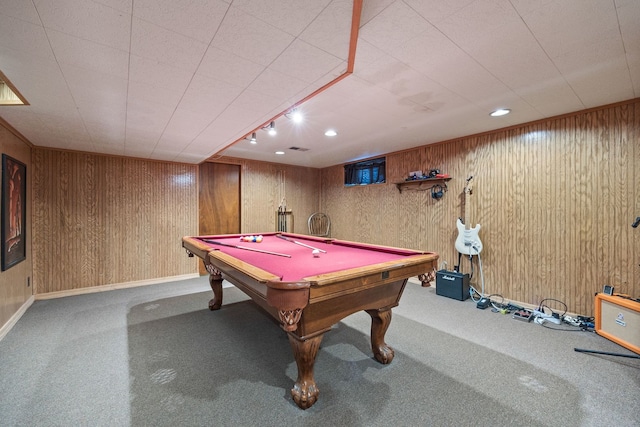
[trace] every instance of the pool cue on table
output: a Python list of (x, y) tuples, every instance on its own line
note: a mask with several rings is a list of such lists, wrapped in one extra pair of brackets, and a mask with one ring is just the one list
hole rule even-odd
[(291, 257), (291, 255), (257, 249), (248, 247), (229, 244), (216, 241), (207, 239), (200, 239), (203, 241), (207, 243), (218, 245), (225, 246), (233, 248), (245, 250), (274, 255), (285, 257)]
[(285, 236), (279, 235), (281, 234), (276, 234), (276, 237), (286, 240), (299, 245), (302, 246), (309, 248), (309, 249), (318, 250), (319, 252), (326, 253), (326, 251), (297, 241), (295, 240), (293, 240)]

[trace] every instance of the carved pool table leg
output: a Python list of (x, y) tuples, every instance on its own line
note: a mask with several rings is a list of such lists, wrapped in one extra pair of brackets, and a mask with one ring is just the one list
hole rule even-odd
[(223, 294), (222, 281), (223, 283), (222, 272), (216, 268), (211, 264), (205, 263), (205, 267), (207, 271), (210, 274), (209, 279), (209, 283), (214, 294), (214, 298), (209, 301), (209, 309), (213, 311), (214, 310), (219, 310), (222, 304)]
[(365, 311), (372, 317), (371, 336), (371, 344), (373, 353), (376, 359), (383, 364), (388, 364), (394, 359), (394, 350), (385, 343), (384, 338), (391, 321), (392, 314), (391, 309), (373, 309)]
[(308, 409), (316, 402), (319, 394), (319, 390), (315, 382), (313, 372), (315, 360), (317, 354), (324, 334), (320, 334), (302, 341), (297, 338), (292, 334), (288, 334), (290, 343), (292, 347), (298, 370), (298, 377), (291, 391), (292, 398), (301, 409)]
[(420, 280), (423, 287), (430, 287), (431, 283), (429, 282), (435, 281), (436, 277), (435, 269), (427, 273), (418, 275), (418, 279)]

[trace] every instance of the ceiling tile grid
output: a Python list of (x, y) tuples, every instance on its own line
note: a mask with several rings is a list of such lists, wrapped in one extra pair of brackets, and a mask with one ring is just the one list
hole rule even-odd
[[(323, 167), (634, 98), (640, 97), (640, 1), (634, 0), (431, 0), (362, 0), (353, 74), (346, 75), (354, 5), (360, 0), (135, 0), (4, 0), (0, 12), (0, 68), (31, 105), (19, 107), (0, 106), (0, 116), (36, 146), (198, 163), (212, 156), (225, 155), (317, 167)], [(283, 114), (296, 105), (309, 119), (296, 129)], [(280, 135), (270, 138), (259, 127), (275, 119)], [(512, 113), (496, 121), (487, 114), (496, 107), (511, 108)], [(256, 130), (260, 143), (251, 146), (243, 138)], [(329, 141), (323, 134), (331, 126), (339, 135)], [(291, 145), (310, 149), (304, 152), (291, 152)], [(275, 149), (285, 149), (285, 156), (274, 156)]]

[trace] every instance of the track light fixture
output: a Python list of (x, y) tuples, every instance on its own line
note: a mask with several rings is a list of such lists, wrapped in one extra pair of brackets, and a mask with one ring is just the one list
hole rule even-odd
[(249, 140), (251, 144), (257, 144), (257, 139), (256, 134), (254, 131), (251, 135), (251, 138), (244, 138), (245, 140)]
[(294, 108), (288, 112), (284, 114), (285, 116), (286, 117), (294, 121), (294, 123), (301, 123), (304, 119), (303, 114), (296, 108)]
[(271, 121), (269, 125), (269, 126), (264, 127), (261, 129), (268, 131), (269, 135), (271, 135), (273, 136), (277, 134), (277, 132), (274, 121)]

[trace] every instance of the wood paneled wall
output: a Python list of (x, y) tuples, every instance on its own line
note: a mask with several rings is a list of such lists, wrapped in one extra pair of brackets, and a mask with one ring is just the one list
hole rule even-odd
[[(343, 166), (336, 166), (322, 170), (321, 208), (332, 217), (332, 237), (435, 251), (441, 255), (440, 262), (451, 270), (458, 260), (454, 245), (457, 234), (455, 221), (460, 215), (466, 177), (474, 176), (473, 194), (467, 198), (467, 223), (481, 225), (480, 237), (484, 246), (481, 256), (486, 294), (501, 294), (506, 300), (536, 305), (548, 297), (565, 302), (570, 312), (592, 316), (594, 296), (606, 284), (614, 285), (618, 292), (640, 297), (640, 230), (629, 226), (640, 212), (640, 100), (500, 131), (387, 155), (387, 184), (347, 188), (343, 186)], [(435, 201), (429, 191), (399, 191), (393, 183), (402, 181), (409, 171), (437, 168), (453, 177), (443, 198)], [(482, 282), (475, 259), (473, 284), (480, 290)], [(462, 271), (471, 272), (468, 261), (462, 260)]]
[(33, 252), (36, 260), (33, 270), (33, 281), (37, 294), (89, 287), (140, 281), (196, 273), (196, 264), (181, 247), (181, 236), (195, 234), (197, 230), (197, 166), (149, 161), (127, 158), (40, 149), (34, 149), (32, 174), (33, 190)]
[[(534, 305), (548, 297), (566, 302), (569, 311), (587, 315), (593, 314), (593, 295), (605, 284), (613, 284), (618, 292), (639, 296), (640, 230), (629, 226), (640, 213), (640, 144), (640, 100), (387, 155), (387, 184), (348, 188), (343, 187), (343, 166), (339, 165), (321, 170), (229, 158), (216, 160), (241, 165), (241, 231), (247, 234), (275, 230), (275, 213), (283, 199), (294, 214), (294, 232), (306, 233), (306, 220), (313, 211), (323, 210), (332, 217), (332, 237), (437, 251), (450, 270), (457, 262), (455, 221), (461, 214), (463, 190), (467, 176), (474, 175), (474, 190), (467, 200), (467, 222), (481, 224), (480, 236), (485, 246), (481, 255), (486, 294), (501, 294), (505, 299)], [(33, 282), (38, 293), (196, 273), (195, 263), (186, 257), (178, 242), (183, 235), (197, 233), (197, 166), (36, 149), (32, 160), (34, 253)], [(399, 191), (393, 183), (402, 181), (409, 170), (439, 168), (453, 177), (443, 199), (433, 200), (429, 191)], [(474, 286), (481, 288), (477, 259), (474, 263)], [(470, 271), (468, 261), (463, 260), (462, 271)]]
[(257, 233), (269, 231), (276, 231), (276, 212), (284, 198), (287, 210), (291, 210), (293, 214), (294, 229), (289, 231), (304, 234), (308, 233), (307, 220), (310, 215), (319, 209), (321, 191), (320, 184), (320, 170), (311, 168), (231, 158), (220, 158), (215, 161), (237, 164), (241, 165), (241, 233)]
[(31, 198), (31, 146), (20, 136), (15, 134), (4, 121), (0, 118), (0, 152), (5, 153), (26, 165), (27, 178), (26, 182), (27, 188), (27, 213), (26, 236), (26, 259), (19, 263), (0, 273), (0, 337), (3, 337), (3, 327), (19, 312), (32, 297), (31, 271), (32, 267), (31, 245), (32, 225), (30, 214), (32, 209)]

